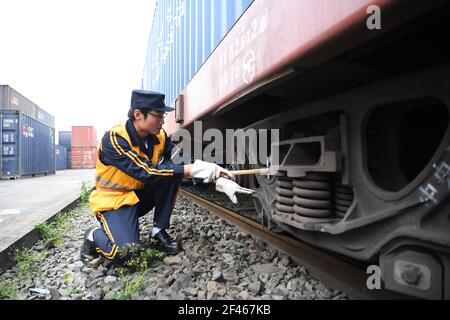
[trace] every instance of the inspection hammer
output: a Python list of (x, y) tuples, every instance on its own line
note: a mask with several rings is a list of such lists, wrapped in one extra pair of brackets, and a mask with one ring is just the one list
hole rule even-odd
[(268, 168), (259, 168), (257, 169), (253, 169), (239, 170), (229, 171), (232, 175), (236, 176), (241, 175), (246, 175), (257, 174), (262, 175), (270, 173)]

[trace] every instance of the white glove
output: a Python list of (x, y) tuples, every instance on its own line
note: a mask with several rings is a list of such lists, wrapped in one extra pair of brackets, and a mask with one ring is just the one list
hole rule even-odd
[(236, 204), (238, 203), (235, 193), (251, 194), (254, 193), (254, 190), (241, 187), (241, 186), (233, 181), (230, 180), (225, 178), (219, 178), (216, 182), (216, 190), (225, 193), (235, 205)]
[(233, 176), (229, 171), (213, 163), (202, 161), (197, 159), (193, 164), (191, 168), (190, 177), (203, 179), (203, 183), (209, 183), (220, 177), (220, 173), (222, 172), (232, 178)]

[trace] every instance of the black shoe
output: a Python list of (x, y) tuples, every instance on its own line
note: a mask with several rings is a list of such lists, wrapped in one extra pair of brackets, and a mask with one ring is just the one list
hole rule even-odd
[(164, 229), (160, 231), (155, 235), (153, 237), (156, 241), (156, 246), (155, 244), (156, 249), (162, 251), (167, 255), (174, 255), (182, 251), (182, 247), (180, 243), (176, 241), (173, 241), (166, 231)]
[(89, 228), (85, 231), (84, 238), (84, 242), (81, 249), (80, 254), (81, 258), (91, 260), (98, 257), (99, 255), (96, 249), (95, 243), (92, 241), (87, 239), (88, 236), (91, 231), (98, 227), (93, 226)]

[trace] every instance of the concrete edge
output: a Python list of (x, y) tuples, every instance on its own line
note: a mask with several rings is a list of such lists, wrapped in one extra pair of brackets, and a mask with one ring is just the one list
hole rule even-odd
[[(15, 264), (11, 259), (11, 256), (16, 249), (27, 248), (31, 248), (40, 238), (40, 233), (38, 229), (35, 228), (17, 240), (12, 244), (1, 252), (0, 253), (0, 275)], [(46, 220), (40, 223), (51, 223), (57, 216), (75, 208), (76, 208), (81, 201), (81, 195), (78, 197), (63, 208), (52, 215)], [(94, 190), (94, 186), (88, 190), (91, 192)]]

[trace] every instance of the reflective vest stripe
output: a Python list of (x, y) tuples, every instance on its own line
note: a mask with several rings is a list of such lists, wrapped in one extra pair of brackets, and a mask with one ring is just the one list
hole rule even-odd
[(125, 189), (115, 188), (105, 188), (98, 186), (96, 186), (96, 190), (100, 192), (118, 192), (127, 193), (134, 190)]
[[(111, 210), (115, 210), (127, 205), (132, 206), (138, 203), (139, 199), (134, 191), (144, 189), (145, 184), (141, 181), (114, 166), (104, 164), (100, 159), (102, 152), (103, 152), (101, 142), (96, 165), (96, 189), (91, 193), (89, 205), (94, 213), (98, 213)], [(159, 144), (153, 146), (153, 154), (151, 160), (148, 156), (140, 147), (133, 145), (125, 124), (121, 124), (114, 127), (107, 133), (112, 147), (112, 152), (123, 157), (125, 155), (127, 159), (131, 159), (134, 169), (140, 169), (144, 175), (174, 176), (175, 169), (164, 169), (160, 170), (151, 167), (157, 166), (163, 154), (164, 156), (166, 135), (162, 128), (156, 137), (159, 141)], [(101, 253), (106, 257), (111, 257), (115, 256), (117, 252), (117, 248), (109, 252)]]
[(107, 181), (103, 179), (99, 176), (96, 176), (96, 180), (100, 185), (105, 186), (112, 188), (117, 188), (129, 190), (131, 191), (136, 189), (134, 188), (130, 188), (125, 186), (118, 183), (114, 183), (111, 181)]

